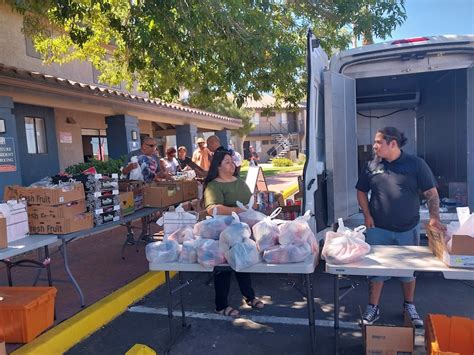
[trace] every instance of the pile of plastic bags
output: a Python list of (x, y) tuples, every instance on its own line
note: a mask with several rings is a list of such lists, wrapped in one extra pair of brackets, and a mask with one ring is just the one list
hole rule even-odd
[(322, 252), (322, 258), (334, 265), (345, 264), (353, 262), (361, 258), (370, 252), (370, 245), (365, 242), (365, 237), (363, 233), (366, 229), (365, 225), (358, 227), (353, 230), (345, 227), (342, 219), (338, 219), (339, 226), (337, 232), (330, 231), (326, 233), (324, 245)]

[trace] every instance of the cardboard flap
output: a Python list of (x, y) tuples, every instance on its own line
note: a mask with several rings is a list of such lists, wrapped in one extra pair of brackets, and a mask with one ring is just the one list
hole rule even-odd
[(453, 237), (451, 250), (451, 254), (456, 255), (474, 255), (474, 238), (466, 235), (454, 235)]

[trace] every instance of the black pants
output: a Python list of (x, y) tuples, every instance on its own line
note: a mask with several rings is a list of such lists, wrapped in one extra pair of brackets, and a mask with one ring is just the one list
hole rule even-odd
[[(223, 272), (218, 272), (214, 275), (215, 297), (216, 310), (220, 311), (228, 307), (228, 296), (230, 289), (230, 283), (231, 279), (232, 271), (221, 271)], [(251, 284), (251, 278), (249, 273), (244, 273), (234, 272), (241, 292), (247, 301), (251, 301), (255, 298), (255, 294)]]

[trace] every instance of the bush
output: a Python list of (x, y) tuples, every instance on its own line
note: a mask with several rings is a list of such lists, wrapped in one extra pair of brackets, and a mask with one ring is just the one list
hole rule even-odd
[(277, 167), (288, 167), (293, 166), (293, 162), (290, 159), (286, 158), (275, 158), (273, 159), (272, 160), (272, 166)]
[(245, 159), (242, 161), (241, 167), (248, 167), (249, 165), (249, 161)]
[(107, 161), (102, 161), (94, 159), (87, 162), (75, 164), (70, 166), (65, 169), (65, 172), (72, 175), (80, 174), (83, 171), (94, 166), (98, 174), (111, 174), (116, 173), (120, 174), (120, 169), (123, 165), (127, 156), (123, 156), (118, 159), (110, 159)]
[(304, 165), (304, 164), (306, 160), (306, 155), (303, 153), (299, 153), (297, 161), (296, 160), (297, 165)]

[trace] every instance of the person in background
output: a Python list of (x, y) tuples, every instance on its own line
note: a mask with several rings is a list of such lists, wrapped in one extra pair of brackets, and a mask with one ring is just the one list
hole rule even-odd
[(176, 158), (177, 153), (176, 148), (172, 147), (171, 147), (166, 150), (166, 157), (160, 159), (160, 164), (161, 170), (169, 174), (170, 175), (176, 175), (179, 165), (178, 161)]
[[(376, 132), (373, 147), (375, 157), (360, 176), (356, 186), (358, 202), (363, 212), (367, 229), (366, 240), (370, 245), (419, 245), (419, 239), (420, 204), (419, 191), (426, 197), (430, 216), (429, 225), (440, 230), (446, 230), (440, 221), (439, 212), (439, 198), (434, 177), (429, 167), (423, 159), (403, 152), (401, 148), (407, 141), (403, 133), (393, 127), (386, 127)], [(378, 320), (380, 315), (379, 302), (384, 282), (391, 277), (370, 277), (369, 282), (369, 303), (363, 316), (362, 324), (371, 324)], [(402, 284), (404, 299), (403, 308), (415, 327), (422, 327), (423, 323), (414, 306), (415, 277), (399, 277)], [(371, 197), (369, 203), (368, 194), (371, 190)]]
[[(234, 212), (241, 212), (240, 208), (236, 206), (236, 201), (249, 201), (251, 194), (250, 190), (243, 179), (234, 176), (235, 166), (231, 155), (229, 151), (216, 151), (207, 176), (204, 182), (204, 205), (208, 214), (212, 214), (215, 208), (218, 215), (230, 215)], [(228, 296), (230, 288), (230, 283), (232, 271), (224, 271), (214, 274), (215, 300), (216, 312), (228, 316), (235, 317), (239, 317), (239, 311), (228, 305)], [(251, 277), (249, 273), (235, 272), (236, 279), (247, 304), (253, 308), (260, 309), (264, 307), (262, 301), (255, 297), (255, 293), (251, 283)]]
[[(151, 137), (143, 137), (141, 144), (141, 148), (130, 152), (127, 157), (126, 162), (122, 170), (123, 174), (128, 176), (132, 170), (141, 167), (144, 182), (148, 183), (156, 179), (167, 179), (171, 176), (164, 171), (160, 170), (159, 159), (156, 149), (157, 145), (155, 139)], [(138, 158), (138, 163), (132, 163), (131, 158), (135, 156)]]
[(194, 170), (197, 176), (201, 177), (205, 177), (207, 175), (207, 171), (204, 170), (199, 166), (191, 160), (192, 159), (185, 154), (187, 154), (187, 150), (185, 146), (180, 146), (178, 149), (178, 155), (177, 159), (179, 164), (179, 166), (178, 170), (181, 171)]
[(198, 138), (197, 141), (198, 147), (193, 153), (192, 157), (192, 161), (199, 166), (202, 170), (207, 171), (209, 170), (210, 164), (210, 156), (211, 154), (209, 150), (206, 146), (206, 141), (202, 138)]
[(258, 163), (260, 159), (259, 156), (255, 150), (256, 149), (252, 146), (249, 146), (249, 158), (250, 166), (258, 166)]
[(227, 149), (222, 146), (219, 137), (215, 135), (211, 136), (207, 139), (207, 146), (210, 151), (212, 154), (210, 158), (211, 158), (212, 161), (212, 156), (218, 151), (226, 151), (230, 153), (232, 157), (233, 162), (236, 167), (234, 174), (234, 176), (239, 176), (240, 171), (242, 162), (242, 158), (240, 154), (237, 152), (231, 149)]

